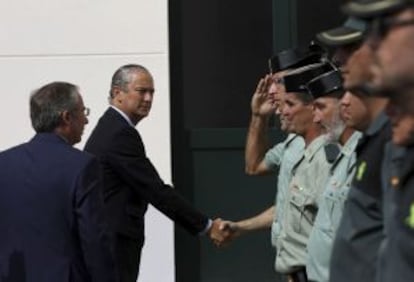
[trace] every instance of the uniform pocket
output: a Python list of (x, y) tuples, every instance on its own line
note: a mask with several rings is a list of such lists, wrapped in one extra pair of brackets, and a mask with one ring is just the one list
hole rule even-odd
[(287, 219), (292, 228), (296, 232), (310, 232), (310, 230), (313, 225), (316, 215), (317, 211), (316, 202), (316, 197), (301, 187), (296, 186), (291, 189), (291, 193), (289, 199), (290, 206), (289, 211), (286, 211), (289, 215)]
[(329, 208), (329, 213), (331, 216), (331, 224), (334, 231), (339, 224), (342, 217), (343, 212), (344, 208), (344, 204), (347, 198), (349, 190), (349, 184), (339, 184), (335, 187), (331, 187), (324, 192), (324, 198)]

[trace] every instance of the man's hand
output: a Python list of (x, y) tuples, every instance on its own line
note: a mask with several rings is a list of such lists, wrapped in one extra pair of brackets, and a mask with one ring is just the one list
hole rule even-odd
[(220, 247), (226, 244), (226, 242), (230, 241), (230, 237), (231, 237), (233, 232), (231, 229), (227, 228), (223, 228), (223, 222), (227, 222), (228, 221), (224, 221), (220, 218), (216, 218), (213, 222), (211, 227), (208, 232), (210, 238), (217, 247)]
[(276, 105), (273, 98), (269, 93), (269, 89), (272, 82), (272, 76), (267, 74), (264, 78), (260, 79), (255, 92), (252, 98), (251, 102), (251, 106), (252, 114), (258, 116), (269, 116), (274, 113), (276, 109)]
[[(229, 221), (225, 220), (217, 219), (213, 222), (213, 224), (209, 232), (210, 236), (210, 237), (214, 243), (217, 247), (222, 247), (227, 245), (232, 241), (243, 233), (242, 227), (240, 226), (238, 222)], [(217, 223), (217, 225), (214, 224)]]
[(227, 236), (226, 240), (222, 242), (222, 245), (226, 245), (236, 238), (242, 234), (244, 230), (242, 228), (238, 222), (228, 221), (224, 221), (224, 220), (221, 222), (220, 229), (221, 230), (229, 232), (229, 236)]

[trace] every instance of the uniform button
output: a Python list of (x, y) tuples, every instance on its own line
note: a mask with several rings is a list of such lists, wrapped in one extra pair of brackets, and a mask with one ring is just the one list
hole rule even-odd
[(391, 176), (391, 184), (394, 188), (398, 188), (397, 187), (399, 184), (399, 178), (397, 176), (393, 176), (392, 178)]

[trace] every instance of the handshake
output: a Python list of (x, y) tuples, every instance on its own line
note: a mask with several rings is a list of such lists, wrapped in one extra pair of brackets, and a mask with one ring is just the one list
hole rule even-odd
[(233, 239), (237, 237), (242, 233), (242, 229), (237, 222), (227, 221), (223, 220), (220, 218), (216, 218), (213, 222), (211, 227), (208, 231), (208, 234), (210, 238), (216, 247), (222, 247), (228, 245)]
[(214, 220), (211, 227), (208, 232), (210, 238), (217, 247), (221, 247), (226, 245), (234, 239), (242, 234), (263, 229), (267, 229), (271, 228), (271, 227), (276, 215), (275, 212), (275, 204), (264, 211), (257, 215), (246, 219), (235, 222), (231, 221), (226, 221), (218, 218)]

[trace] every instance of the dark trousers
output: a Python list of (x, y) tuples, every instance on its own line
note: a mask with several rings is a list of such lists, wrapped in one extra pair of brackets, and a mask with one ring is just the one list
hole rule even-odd
[(141, 253), (143, 243), (136, 239), (131, 238), (120, 234), (115, 235), (114, 252), (117, 270), (119, 274), (119, 282), (136, 282), (139, 273), (139, 269)]

